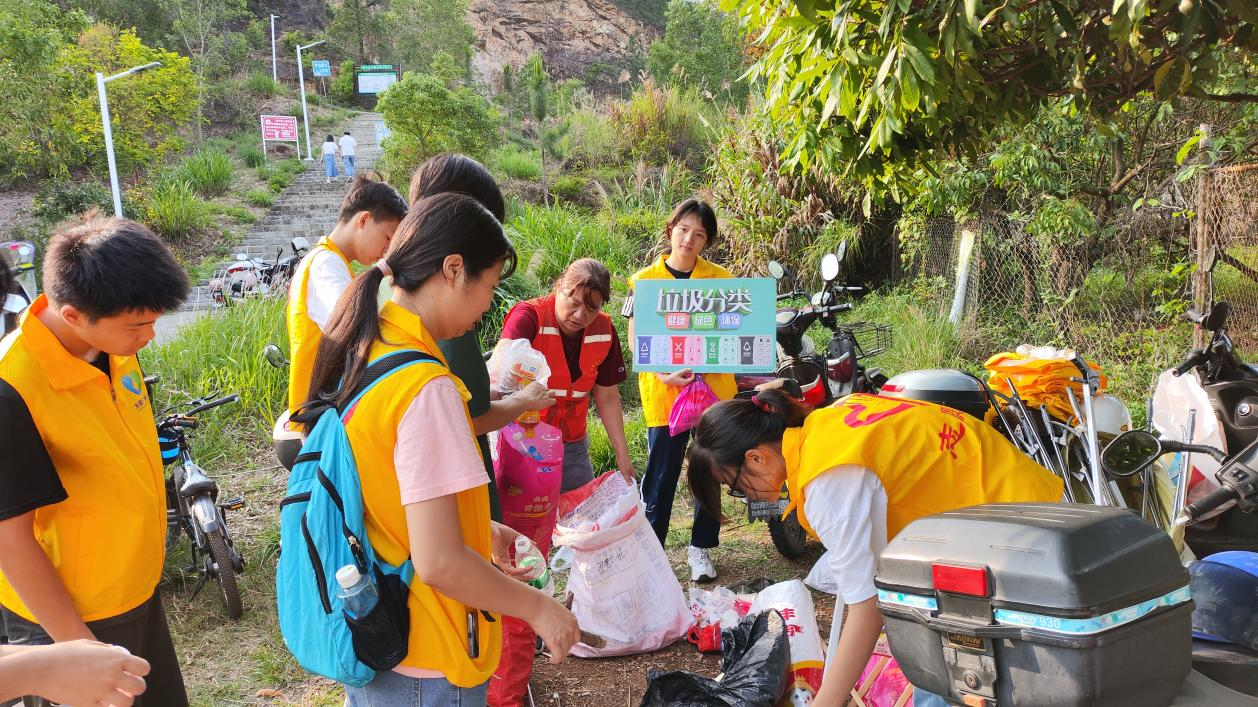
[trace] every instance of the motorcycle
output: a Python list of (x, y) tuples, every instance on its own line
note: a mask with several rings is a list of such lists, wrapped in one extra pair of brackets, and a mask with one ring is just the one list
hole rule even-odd
[[(801, 307), (787, 306), (778, 308), (776, 318), (778, 365), (774, 376), (737, 376), (738, 397), (751, 397), (757, 388), (777, 379), (784, 380), (789, 391), (811, 407), (824, 407), (852, 393), (876, 393), (887, 379), (880, 369), (866, 366), (865, 360), (888, 350), (892, 332), (888, 325), (860, 322), (840, 322), (837, 315), (852, 309), (854, 304), (842, 300), (862, 292), (864, 288), (839, 285), (841, 263), (847, 249), (844, 242), (837, 252), (825, 255), (819, 263), (823, 289), (811, 296), (809, 305)], [(774, 545), (785, 558), (794, 559), (803, 554), (808, 537), (794, 513), (782, 518), (790, 499), (785, 486), (777, 502), (747, 500), (749, 522), (766, 521)], [(800, 290), (797, 279), (775, 260), (768, 264), (769, 273), (780, 283), (786, 280), (791, 290), (777, 296), (778, 302), (808, 295)], [(818, 351), (806, 332), (818, 321), (832, 332), (825, 351)]]
[[(1258, 439), (1258, 367), (1244, 362), (1235, 350), (1226, 330), (1230, 307), (1226, 302), (1219, 302), (1206, 312), (1188, 311), (1186, 318), (1211, 335), (1208, 344), (1191, 352), (1180, 365), (1159, 375), (1152, 401), (1151, 426), (1163, 439), (1216, 449), (1229, 456), (1249, 447)], [(1213, 517), (1188, 526), (1185, 538), (1188, 545), (1199, 558), (1227, 550), (1258, 550), (1258, 517), (1227, 506)], [(1176, 484), (1175, 516), (1189, 504), (1189, 500), (1208, 495), (1214, 488), (1210, 479), (1220, 473), (1220, 463), (1214, 455), (1185, 451), (1178, 454), (1171, 466), (1171, 478), (1187, 480)], [(1204, 487), (1194, 480), (1204, 479)]]
[(0, 278), (0, 282), (7, 284), (0, 292), (0, 318), (2, 322), (0, 329), (1, 336), (17, 328), (20, 315), (34, 300), (37, 295), (35, 273), (35, 263), (36, 247), (32, 243), (24, 241), (9, 242), (0, 243), (0, 267), (6, 270), (5, 276)]
[(254, 258), (239, 252), (235, 257), (235, 261), (219, 269), (208, 284), (215, 306), (224, 306), (233, 302), (242, 301), (249, 296), (286, 295), (288, 285), (297, 266), (310, 247), (307, 239), (299, 236), (290, 241), (291, 255), (284, 256), (282, 247), (277, 249), (274, 261), (268, 262), (263, 258)]
[[(1258, 438), (1250, 440), (1242, 450), (1230, 455), (1212, 445), (1188, 443), (1157, 437), (1147, 431), (1135, 430), (1120, 435), (1102, 453), (1102, 462), (1109, 473), (1115, 476), (1130, 476), (1141, 472), (1166, 454), (1204, 454), (1220, 464), (1215, 476), (1219, 488), (1185, 505), (1175, 518), (1175, 527), (1185, 527), (1190, 531), (1186, 536), (1191, 546), (1193, 529), (1221, 509), (1232, 507), (1223, 517), (1241, 516), (1252, 520), (1258, 508)], [(1193, 641), (1193, 668), (1226, 687), (1248, 695), (1258, 695), (1258, 654), (1248, 648), (1214, 639), (1207, 641), (1198, 639)], [(1254, 527), (1253, 520), (1233, 522), (1229, 528)], [(1212, 601), (1211, 597), (1200, 597), (1199, 601)], [(1254, 538), (1251, 534), (1249, 541), (1252, 548)], [(1181, 481), (1180, 488), (1188, 485)]]

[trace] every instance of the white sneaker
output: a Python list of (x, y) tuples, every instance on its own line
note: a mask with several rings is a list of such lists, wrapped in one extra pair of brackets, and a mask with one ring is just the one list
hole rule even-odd
[(711, 558), (709, 549), (688, 546), (688, 563), (691, 570), (692, 582), (709, 582), (717, 579), (717, 571)]

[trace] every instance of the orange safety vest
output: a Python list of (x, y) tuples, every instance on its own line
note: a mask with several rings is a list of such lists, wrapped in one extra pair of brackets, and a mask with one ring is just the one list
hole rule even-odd
[(531, 341), (532, 347), (544, 355), (551, 370), (547, 386), (557, 401), (555, 405), (541, 412), (541, 420), (560, 429), (564, 443), (579, 441), (586, 436), (590, 393), (595, 386), (599, 367), (607, 358), (613, 344), (617, 345), (610, 317), (600, 311), (593, 322), (584, 330), (579, 359), (580, 377), (573, 382), (563, 346), (563, 336), (555, 314), (555, 296), (553, 293), (527, 302), (537, 311), (539, 323), (538, 332)]
[(1010, 502), (1060, 502), (1064, 485), (1061, 479), (1028, 458), (990, 426), (963, 412), (930, 403), (857, 393), (809, 414), (802, 427), (786, 429), (782, 443), (791, 500), (787, 513), (797, 508), (801, 527), (816, 536), (803, 511), (808, 484), (818, 476), (839, 465), (860, 465), (878, 476), (887, 495), (887, 537), (888, 541), (911, 522), (921, 517), (978, 504)]

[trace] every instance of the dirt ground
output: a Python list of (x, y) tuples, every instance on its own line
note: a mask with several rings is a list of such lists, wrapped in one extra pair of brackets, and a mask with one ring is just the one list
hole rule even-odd
[[(531, 688), (535, 707), (618, 706), (634, 707), (640, 703), (647, 686), (647, 670), (652, 669), (663, 671), (684, 670), (714, 678), (720, 673), (720, 654), (704, 655), (683, 639), (669, 647), (650, 654), (602, 659), (568, 659), (558, 666), (551, 665), (542, 657), (535, 662)], [(795, 561), (786, 560), (773, 549), (765, 524), (748, 525), (743, 517), (730, 523), (722, 530), (721, 547), (713, 552), (720, 574), (716, 582), (699, 586), (710, 588), (716, 585), (731, 586), (763, 577), (778, 581), (805, 577), (823, 549), (814, 543), (802, 559)], [(685, 554), (692, 507), (675, 508), (667, 551), (684, 590), (691, 586)], [(813, 591), (813, 597), (822, 638), (828, 637), (834, 606), (833, 596)], [(732, 504), (725, 512), (732, 513), (742, 509), (742, 505)]]

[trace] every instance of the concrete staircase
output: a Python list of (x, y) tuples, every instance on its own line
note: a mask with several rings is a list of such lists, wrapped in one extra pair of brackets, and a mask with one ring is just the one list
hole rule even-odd
[[(338, 220), (340, 205), (348, 185), (344, 174), (327, 183), (322, 160), (315, 149), (315, 159), (274, 202), (268, 213), (251, 226), (242, 244), (233, 249), (233, 256), (238, 253), (273, 261), (278, 249), (288, 254), (291, 240), (299, 235), (307, 238), (312, 245), (320, 238), (330, 232)], [(375, 124), (384, 119), (379, 113), (362, 113), (352, 119), (348, 129), (358, 142), (356, 165), (356, 173), (373, 169), (383, 152), (376, 142)], [(204, 310), (211, 308), (212, 302), (207, 282), (201, 282), (193, 287), (183, 310)], [(338, 140), (343, 129), (335, 133)]]

